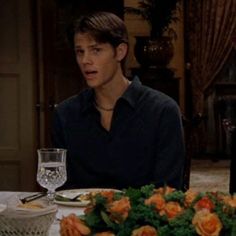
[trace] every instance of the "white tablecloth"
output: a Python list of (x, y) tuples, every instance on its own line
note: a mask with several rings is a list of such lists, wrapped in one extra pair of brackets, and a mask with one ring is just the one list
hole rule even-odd
[[(59, 236), (59, 219), (61, 219), (63, 215), (66, 216), (71, 213), (76, 213), (74, 214), (79, 215), (83, 214), (84, 208), (78, 207), (70, 207), (58, 205), (58, 211), (56, 217), (56, 218), (50, 229), (49, 236)], [(8, 199), (16, 195), (26, 196), (31, 194), (33, 193), (19, 192), (10, 192), (0, 191), (0, 204), (6, 204)]]

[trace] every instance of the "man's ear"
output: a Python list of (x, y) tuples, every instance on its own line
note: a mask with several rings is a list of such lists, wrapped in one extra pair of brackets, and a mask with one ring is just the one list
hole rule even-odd
[(124, 59), (128, 52), (128, 45), (126, 43), (123, 43), (119, 44), (116, 48), (116, 57), (118, 61), (122, 61)]

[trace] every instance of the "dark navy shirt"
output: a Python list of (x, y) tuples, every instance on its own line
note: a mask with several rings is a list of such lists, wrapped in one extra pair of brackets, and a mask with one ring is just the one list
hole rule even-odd
[(120, 189), (130, 187), (139, 187), (143, 185), (154, 183), (157, 187), (166, 184), (179, 189), (182, 188), (184, 159), (184, 148), (182, 124), (179, 108), (175, 101), (163, 93), (142, 85), (136, 77), (132, 82), (122, 96), (117, 101), (114, 109), (110, 131), (103, 128), (100, 121), (100, 113), (94, 106), (94, 93), (93, 89), (86, 89), (79, 94), (64, 101), (56, 107), (53, 125), (53, 137), (54, 147), (67, 148), (67, 164), (68, 180), (63, 188), (78, 188), (99, 187), (116, 188)]

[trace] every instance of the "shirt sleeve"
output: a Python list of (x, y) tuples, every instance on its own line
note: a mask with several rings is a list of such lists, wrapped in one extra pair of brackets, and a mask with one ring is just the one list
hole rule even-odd
[(184, 138), (181, 114), (178, 105), (174, 102), (170, 102), (166, 103), (161, 113), (160, 120), (158, 127), (156, 157), (155, 162), (154, 181), (157, 186), (161, 186), (166, 185), (179, 189), (183, 189), (183, 182), (184, 172), (183, 174), (184, 167), (185, 153)]

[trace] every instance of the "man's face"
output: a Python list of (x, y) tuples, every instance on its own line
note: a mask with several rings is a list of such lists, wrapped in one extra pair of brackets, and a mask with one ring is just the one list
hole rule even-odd
[(94, 40), (88, 33), (76, 33), (74, 39), (76, 58), (77, 62), (86, 81), (89, 86), (95, 88), (103, 86), (107, 84), (112, 81), (116, 74), (120, 65), (120, 61), (117, 57), (116, 50), (108, 43), (99, 43)]

